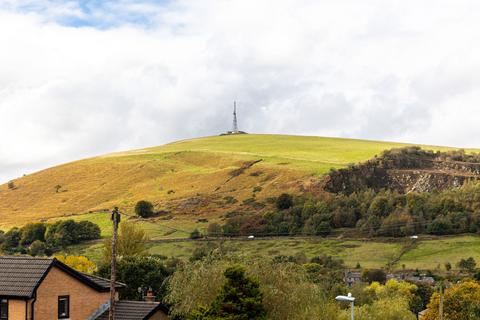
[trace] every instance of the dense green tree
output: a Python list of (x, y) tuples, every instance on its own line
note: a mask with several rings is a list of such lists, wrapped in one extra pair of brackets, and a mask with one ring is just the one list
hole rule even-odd
[(86, 221), (77, 222), (73, 220), (60, 220), (48, 226), (45, 238), (46, 242), (48, 248), (52, 248), (53, 250), (66, 247), (73, 244), (77, 244), (83, 241), (98, 239), (100, 238), (100, 229), (96, 224)]
[(3, 237), (3, 241), (1, 246), (1, 250), (6, 252), (11, 253), (15, 252), (19, 246), (21, 237), (21, 233), (19, 229), (17, 228), (13, 228), (6, 232)]
[(410, 310), (416, 314), (417, 314), (421, 311), (426, 309), (432, 295), (434, 291), (431, 285), (420, 283), (415, 283), (417, 289), (414, 293), (415, 296), (413, 300), (410, 304)]
[(77, 223), (77, 233), (78, 241), (83, 242), (81, 241), (86, 241), (91, 240), (100, 239), (101, 235), (101, 230), (99, 226), (92, 222), (88, 221), (81, 221)]
[(54, 223), (47, 228), (46, 239), (47, 245), (52, 248), (64, 248), (69, 245), (78, 243), (77, 229), (77, 225), (74, 220), (62, 220)]
[(368, 212), (371, 215), (375, 215), (381, 217), (385, 217), (389, 215), (393, 210), (393, 209), (389, 201), (388, 197), (383, 195), (380, 195), (376, 197), (375, 198), (370, 205)]
[[(83, 241), (96, 239), (100, 239), (100, 228), (94, 223), (87, 221), (76, 222), (73, 220), (61, 220), (52, 224), (38, 223), (30, 223), (21, 228), (13, 228), (4, 234), (0, 234), (0, 249), (9, 253), (18, 253), (39, 252), (35, 254), (44, 254), (49, 255), (58, 250), (73, 244), (77, 244)], [(31, 246), (33, 243), (37, 243), (33, 247), (33, 252)]]
[(461, 259), (457, 264), (459, 268), (463, 271), (472, 272), (474, 271), (476, 266), (476, 262), (474, 258), (472, 257), (470, 257), (466, 259)]
[(304, 231), (305, 234), (318, 235), (325, 236), (331, 233), (331, 229), (329, 220), (329, 216), (317, 214), (316, 214), (311, 217), (305, 222)]
[(21, 228), (21, 235), (20, 244), (23, 246), (28, 246), (37, 240), (44, 242), (45, 240), (46, 224), (42, 223), (30, 223)]
[(362, 277), (365, 282), (372, 283), (372, 282), (385, 283), (386, 279), (386, 274), (383, 270), (379, 269), (372, 269), (370, 270), (364, 270)]
[[(156, 296), (157, 300), (161, 300), (165, 294), (165, 290), (163, 284), (166, 278), (172, 273), (172, 269), (167, 267), (161, 259), (150, 256), (130, 256), (118, 261), (117, 266), (117, 280), (127, 285), (128, 286), (120, 291), (120, 298), (130, 300), (142, 300), (144, 291), (150, 288), (151, 288)], [(106, 278), (110, 278), (110, 264), (103, 264), (99, 269), (97, 273), (98, 275)], [(138, 288), (141, 288), (143, 291), (139, 292)]]
[(244, 267), (238, 265), (227, 268), (224, 274), (226, 282), (221, 289), (217, 297), (209, 307), (195, 313), (190, 319), (201, 320), (227, 319), (230, 320), (262, 320), (266, 319), (266, 311), (262, 304), (262, 300), (263, 296), (260, 290), (258, 281), (252, 279), (246, 276)]

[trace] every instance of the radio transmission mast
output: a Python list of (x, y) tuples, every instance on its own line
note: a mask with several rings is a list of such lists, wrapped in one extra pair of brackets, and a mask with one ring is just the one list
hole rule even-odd
[(237, 117), (236, 110), (236, 101), (234, 101), (234, 105), (233, 118), (233, 122), (232, 133), (237, 133), (239, 132), (238, 127)]

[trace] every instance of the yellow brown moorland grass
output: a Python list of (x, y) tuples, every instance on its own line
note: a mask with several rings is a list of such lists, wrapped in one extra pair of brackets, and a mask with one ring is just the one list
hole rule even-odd
[[(297, 193), (308, 187), (311, 181), (330, 170), (366, 160), (386, 149), (405, 146), (405, 144), (334, 138), (276, 135), (251, 135), (218, 136), (181, 141), (157, 147), (118, 153), (77, 161), (40, 171), (14, 180), (14, 190), (6, 184), (0, 186), (0, 228), (19, 226), (32, 221), (39, 221), (106, 210), (118, 205), (123, 211), (131, 213), (136, 202), (140, 200), (148, 200), (155, 204), (156, 209), (168, 211), (176, 219), (191, 224), (193, 218), (206, 217), (214, 220), (224, 213), (257, 203), (265, 203), (267, 199), (284, 192)], [(443, 150), (448, 148), (434, 147), (430, 149)]]

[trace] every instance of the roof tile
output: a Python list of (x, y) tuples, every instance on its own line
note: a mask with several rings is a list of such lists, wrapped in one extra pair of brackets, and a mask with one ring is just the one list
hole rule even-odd
[[(133, 301), (121, 300), (116, 302), (115, 307), (115, 320), (147, 320), (149, 316), (151, 316), (155, 310), (161, 310), (164, 312), (166, 312), (164, 307), (157, 302)], [(96, 320), (108, 320), (109, 316), (109, 310), (107, 309), (103, 314), (99, 316)]]

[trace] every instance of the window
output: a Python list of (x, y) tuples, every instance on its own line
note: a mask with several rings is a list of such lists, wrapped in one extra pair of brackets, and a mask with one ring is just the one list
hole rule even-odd
[(70, 306), (69, 300), (69, 296), (59, 296), (58, 299), (58, 319), (65, 319), (69, 318), (69, 304)]
[(0, 320), (8, 320), (8, 300), (6, 299), (0, 299)]

